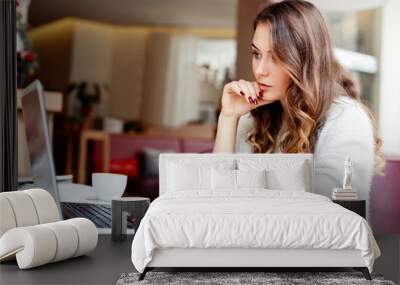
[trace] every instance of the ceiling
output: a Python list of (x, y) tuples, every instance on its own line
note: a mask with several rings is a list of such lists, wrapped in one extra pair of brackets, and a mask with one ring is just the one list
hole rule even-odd
[(191, 27), (196, 27), (235, 28), (236, 22), (236, 12), (237, 0), (32, 0), (29, 12), (29, 22), (33, 27), (67, 17), (73, 17), (119, 25), (153, 25)]

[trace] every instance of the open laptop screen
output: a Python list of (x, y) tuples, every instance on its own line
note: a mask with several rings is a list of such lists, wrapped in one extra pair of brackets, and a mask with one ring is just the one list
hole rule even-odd
[(54, 164), (49, 137), (43, 92), (42, 86), (38, 80), (36, 80), (23, 90), (23, 94), (21, 100), (23, 119), (25, 125), (25, 129), (33, 179), (34, 185), (37, 187), (42, 188), (50, 192), (56, 202), (61, 215), (60, 199), (56, 181)]

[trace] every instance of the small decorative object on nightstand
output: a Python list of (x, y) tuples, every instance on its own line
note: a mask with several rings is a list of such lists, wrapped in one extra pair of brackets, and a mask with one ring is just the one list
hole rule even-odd
[(142, 197), (123, 197), (119, 198), (112, 199), (112, 241), (122, 241), (126, 239), (127, 221), (128, 215), (133, 215), (135, 220), (134, 224), (135, 234), (142, 219), (143, 218), (150, 204), (150, 199)]
[(365, 218), (366, 216), (366, 201), (364, 200), (332, 200), (333, 202), (338, 204), (345, 208), (350, 210), (356, 213), (362, 217)]
[(335, 200), (357, 200), (359, 199), (358, 194), (356, 190), (352, 188), (351, 184), (352, 178), (353, 166), (352, 161), (350, 156), (347, 156), (344, 163), (344, 176), (343, 181), (342, 188), (334, 188), (332, 194), (332, 199)]

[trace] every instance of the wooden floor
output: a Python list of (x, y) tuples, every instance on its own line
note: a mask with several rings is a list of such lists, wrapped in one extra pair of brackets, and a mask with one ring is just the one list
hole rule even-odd
[(96, 250), (86, 256), (79, 257), (26, 270), (19, 270), (15, 261), (0, 264), (0, 285), (19, 284), (115, 284), (122, 273), (135, 271), (130, 258), (131, 252), (132, 234), (125, 242), (111, 242), (111, 235), (99, 235), (99, 240)]

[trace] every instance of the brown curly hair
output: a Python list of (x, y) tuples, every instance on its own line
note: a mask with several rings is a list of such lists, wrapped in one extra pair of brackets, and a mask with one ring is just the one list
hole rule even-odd
[(267, 23), (271, 36), (272, 54), (288, 73), (292, 81), (283, 100), (268, 104), (252, 110), (251, 114), (255, 122), (255, 127), (246, 140), (252, 147), (252, 153), (272, 153), (277, 147), (284, 153), (303, 153), (314, 152), (318, 131), (324, 124), (327, 112), (335, 98), (340, 95), (351, 97), (360, 103), (370, 118), (374, 129), (375, 151), (375, 173), (381, 173), (384, 165), (384, 160), (380, 150), (382, 142), (378, 135), (375, 119), (369, 109), (361, 102), (359, 89), (351, 77), (338, 62), (334, 56), (328, 28), (319, 10), (312, 4), (306, 1), (287, 0), (267, 6), (255, 18), (253, 27), (254, 31), (259, 23)]

